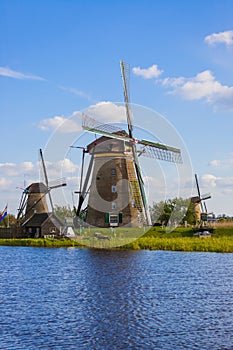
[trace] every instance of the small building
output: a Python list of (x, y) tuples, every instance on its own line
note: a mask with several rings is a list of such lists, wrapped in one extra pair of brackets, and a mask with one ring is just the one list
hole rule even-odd
[(61, 236), (63, 233), (64, 229), (64, 225), (58, 217), (53, 213), (35, 213), (34, 215), (23, 223), (22, 226), (24, 233), (25, 236), (29, 238), (38, 238), (48, 236)]

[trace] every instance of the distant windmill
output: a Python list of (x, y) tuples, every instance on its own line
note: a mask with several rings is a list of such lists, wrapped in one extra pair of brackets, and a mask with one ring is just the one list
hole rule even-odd
[(198, 195), (191, 198), (191, 200), (194, 204), (195, 209), (196, 219), (199, 222), (206, 222), (208, 213), (205, 201), (206, 200), (211, 198), (210, 192), (203, 195), (201, 195), (198, 180), (197, 174), (195, 174), (195, 179)]
[[(83, 154), (78, 207), (76, 215), (79, 217), (82, 211), (82, 206), (87, 195), (89, 192), (88, 203), (85, 209), (87, 223), (94, 226), (101, 227), (134, 226), (151, 225), (151, 220), (142, 176), (139, 162), (138, 155), (142, 155), (172, 162), (181, 162), (181, 150), (176, 148), (146, 140), (138, 140), (133, 137), (133, 129), (132, 116), (129, 103), (128, 80), (126, 77), (129, 70), (125, 63), (121, 61), (120, 63), (123, 82), (125, 105), (128, 129), (127, 132), (110, 124), (103, 124), (84, 114), (83, 115), (83, 129), (102, 136), (83, 148)], [(88, 152), (91, 157), (84, 181), (83, 180), (83, 169), (84, 155)]]
[(53, 183), (49, 183), (47, 173), (43, 156), (41, 148), (40, 151), (40, 157), (42, 164), (45, 182), (45, 184), (42, 182), (33, 183), (23, 190), (18, 211), (17, 220), (21, 219), (25, 221), (34, 215), (35, 213), (40, 214), (49, 212), (46, 199), (46, 195), (50, 196), (49, 197), (52, 212), (54, 212), (54, 207), (50, 191), (54, 189), (59, 187), (66, 186), (64, 179), (60, 179)]

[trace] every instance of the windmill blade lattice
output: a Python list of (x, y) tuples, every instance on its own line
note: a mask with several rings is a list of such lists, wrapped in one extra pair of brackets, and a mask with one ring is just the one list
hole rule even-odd
[(144, 147), (140, 150), (140, 154), (151, 158), (155, 158), (161, 160), (163, 160), (176, 163), (182, 163), (182, 159), (180, 150), (176, 148), (158, 143), (150, 142), (152, 141), (143, 140), (142, 141), (138, 141), (138, 143), (144, 145)]
[(93, 118), (85, 114), (82, 114), (82, 125), (83, 129), (88, 130), (88, 131), (100, 134), (105, 133), (109, 134), (109, 136), (112, 134), (121, 130), (122, 129), (111, 124), (106, 124), (99, 122)]
[(176, 163), (182, 163), (181, 151), (177, 148), (154, 142), (146, 140), (138, 140), (133, 138), (127, 137), (125, 132), (121, 129), (113, 125), (105, 124), (99, 122), (93, 118), (83, 114), (83, 128), (87, 131), (100, 134), (107, 137), (114, 138), (130, 143), (144, 145), (139, 152), (139, 154), (149, 157)]
[(131, 111), (129, 105), (129, 97), (130, 99), (129, 92), (129, 78), (130, 74), (129, 73), (130, 71), (129, 64), (126, 63), (122, 61), (120, 61), (121, 70), (123, 83), (124, 95), (125, 104), (127, 120), (129, 136), (132, 137), (133, 128)]

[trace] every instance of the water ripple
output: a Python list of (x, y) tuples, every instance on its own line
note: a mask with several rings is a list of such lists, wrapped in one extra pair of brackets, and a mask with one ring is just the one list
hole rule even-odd
[(233, 350), (233, 324), (233, 280), (232, 276), (233, 266), (232, 254), (163, 252), (157, 251), (103, 251), (83, 249), (54, 249), (14, 247), (0, 247), (0, 348), (5, 350), (64, 349), (86, 350), (121, 349), (163, 349)]

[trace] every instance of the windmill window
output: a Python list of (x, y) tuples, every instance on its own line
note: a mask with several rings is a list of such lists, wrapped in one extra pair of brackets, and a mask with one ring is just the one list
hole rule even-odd
[(112, 202), (112, 209), (116, 209), (116, 202)]
[(116, 175), (116, 169), (112, 169), (111, 172), (112, 175)]
[(109, 220), (110, 224), (118, 224), (118, 215), (112, 214), (109, 215)]
[(111, 189), (112, 193), (116, 193), (117, 191), (116, 185), (112, 185)]

